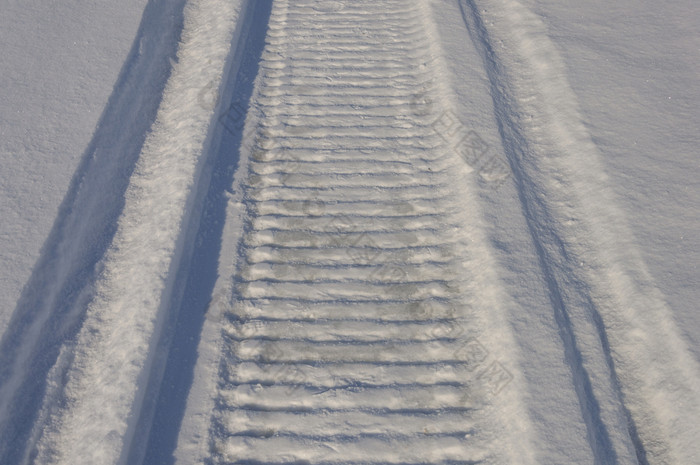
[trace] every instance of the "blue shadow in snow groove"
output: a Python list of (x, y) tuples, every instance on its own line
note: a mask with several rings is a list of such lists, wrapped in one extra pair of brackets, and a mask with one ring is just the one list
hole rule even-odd
[[(46, 395), (52, 395), (52, 402), (62, 402), (62, 389), (50, 389), (46, 380), (59, 360), (62, 348), (70, 347), (81, 328), (97, 266), (111, 244), (124, 204), (124, 195), (145, 139), (155, 119), (163, 90), (170, 75), (171, 60), (175, 59), (183, 22), (184, 0), (163, 1), (149, 0), (145, 5), (138, 30), (91, 140), (83, 154), (60, 206), (52, 228), (41, 249), (40, 255), (17, 303), (7, 329), (0, 341), (0, 391), (5, 393), (8, 410), (0, 422), (0, 465), (22, 463), (26, 452), (28, 462), (33, 462), (36, 452), (31, 444), (35, 422), (41, 420), (42, 401)], [(21, 369), (19, 384), (4, 391), (13, 376)], [(63, 373), (59, 368), (57, 377)]]
[[(225, 194), (231, 188), (233, 177), (238, 165), (244, 124), (240, 123), (212, 129), (222, 131), (221, 142), (211, 147), (213, 168), (211, 179), (204, 203), (199, 229), (196, 238), (184, 291), (173, 327), (165, 328), (166, 336), (170, 341), (165, 368), (160, 386), (146, 396), (154, 396), (155, 408), (150, 425), (150, 432), (145, 445), (143, 464), (151, 465), (172, 464), (189, 392), (193, 383), (198, 344), (205, 317), (217, 277), (219, 257), (228, 198)], [(273, 0), (252, 0), (242, 19), (244, 25), (238, 40), (238, 44), (234, 44), (229, 59), (233, 61), (225, 87), (233, 90), (230, 102), (223, 102), (213, 124), (224, 125), (230, 108), (243, 109), (248, 107), (254, 88), (254, 82), (259, 70), (259, 63), (265, 44), (266, 33)], [(235, 63), (235, 54), (241, 57), (239, 63)], [(138, 445), (130, 452), (138, 454)], [(238, 117), (245, 118), (245, 110)], [(142, 440), (136, 436), (134, 442)]]

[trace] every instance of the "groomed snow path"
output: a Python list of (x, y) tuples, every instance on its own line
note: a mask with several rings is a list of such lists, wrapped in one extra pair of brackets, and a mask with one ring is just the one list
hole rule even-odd
[[(471, 315), (468, 287), (477, 269), (465, 270), (463, 200), (453, 187), (457, 160), (432, 124), (439, 118), (429, 39), (423, 26), (425, 12), (402, 1), (324, 3), (274, 1), (245, 136), (250, 140), (246, 178), (241, 183), (246, 216), (233, 289), (234, 301), (221, 315), (224, 342), (213, 418), (209, 428), (212, 463), (497, 463), (503, 452), (493, 448), (494, 433), (503, 429), (496, 417), (487, 421), (482, 412), (486, 396), (500, 392), (512, 380), (509, 372), (489, 355), (479, 339), (479, 325)], [(223, 125), (235, 124), (235, 106), (220, 119)]]

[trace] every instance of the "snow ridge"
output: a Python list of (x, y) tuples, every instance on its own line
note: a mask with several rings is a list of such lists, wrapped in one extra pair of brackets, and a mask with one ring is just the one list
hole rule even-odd
[(156, 121), (144, 145), (126, 193), (126, 201), (112, 244), (101, 263), (101, 272), (68, 368), (62, 399), (44, 408), (51, 412), (38, 442), (35, 463), (108, 464), (125, 460), (122, 454), (128, 450), (135, 413), (139, 411), (153, 356), (152, 349), (158, 338), (161, 322), (171, 305), (173, 270), (178, 267), (184, 238), (183, 226), (188, 224), (194, 191), (203, 163), (202, 159), (213, 109), (200, 104), (200, 91), (212, 82), (220, 82), (224, 63), (236, 21), (238, 4), (202, 0), (189, 2), (185, 10), (185, 24), (177, 61), (165, 90)]
[(19, 463), (27, 443), (33, 443), (36, 431), (32, 432), (32, 425), (42, 423), (42, 395), (46, 405), (51, 403), (52, 393), (61, 384), (62, 370), (70, 360), (70, 347), (79, 329), (91, 295), (96, 273), (96, 265), (107, 250), (116, 228), (116, 221), (123, 208), (123, 195), (146, 136), (155, 118), (165, 84), (170, 73), (170, 59), (177, 53), (177, 41), (181, 28), (180, 21), (184, 0), (179, 0), (163, 5), (150, 2), (143, 12), (138, 34), (93, 136), (74, 175), (68, 192), (63, 200), (52, 230), (42, 248), (41, 254), (15, 308), (10, 322), (0, 341), (0, 431), (0, 462)]

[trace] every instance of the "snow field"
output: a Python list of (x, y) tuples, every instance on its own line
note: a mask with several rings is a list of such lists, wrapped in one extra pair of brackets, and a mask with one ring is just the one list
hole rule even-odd
[[(542, 19), (520, 0), (399, 1), (184, 0), (167, 5), (173, 19), (149, 22), (159, 7), (150, 2), (141, 28), (168, 29), (168, 34), (144, 34), (131, 57), (69, 194), (51, 236), (0, 345), (0, 463), (118, 464), (175, 462), (180, 464), (295, 463), (687, 464), (699, 457), (695, 419), (700, 413), (700, 370), (645, 264), (605, 172), (596, 138), (585, 121), (566, 66)], [(158, 68), (145, 66), (156, 56), (173, 67), (164, 92), (154, 91)], [(168, 60), (173, 24), (184, 3), (184, 22), (176, 59)], [(148, 104), (162, 98), (151, 132)], [(137, 92), (133, 81), (142, 76), (147, 83)]]

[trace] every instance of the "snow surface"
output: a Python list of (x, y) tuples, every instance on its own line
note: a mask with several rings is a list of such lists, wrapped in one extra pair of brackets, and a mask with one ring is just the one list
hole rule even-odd
[(0, 55), (0, 153), (2, 157), (0, 211), (0, 235), (2, 255), (2, 277), (0, 291), (0, 335), (4, 331), (17, 304), (22, 290), (41, 255), (40, 251), (51, 231), (72, 178), (83, 158), (87, 158), (91, 139), (132, 45), (145, 4), (144, 0), (128, 0), (119, 4), (103, 5), (82, 1), (51, 2), (7, 0), (0, 7)]
[(3, 157), (0, 244), (3, 262), (0, 316), (0, 463), (339, 463), (688, 464), (700, 461), (696, 420), (700, 412), (700, 325), (697, 314), (698, 204), (698, 6), (682, 0), (665, 5), (625, 1), (611, 5), (593, 0), (568, 4), (539, 0), (294, 1), (288, 0), (154, 0), (102, 6), (75, 1), (53, 6), (7, 1), (3, 7), (0, 112)]
[(696, 358), (700, 358), (700, 312), (696, 309), (700, 296), (700, 236), (696, 233), (700, 228), (700, 186), (697, 174), (700, 163), (698, 156), (700, 117), (700, 26), (700, 5), (690, 1), (665, 2), (661, 9), (658, 2), (642, 1), (631, 7), (624, 2), (573, 2), (564, 6), (559, 2), (532, 1), (536, 12), (542, 16), (552, 39), (558, 46), (569, 70), (569, 81), (577, 95), (589, 129), (602, 155), (621, 206), (625, 211), (644, 259), (673, 312), (676, 321), (689, 339)]

